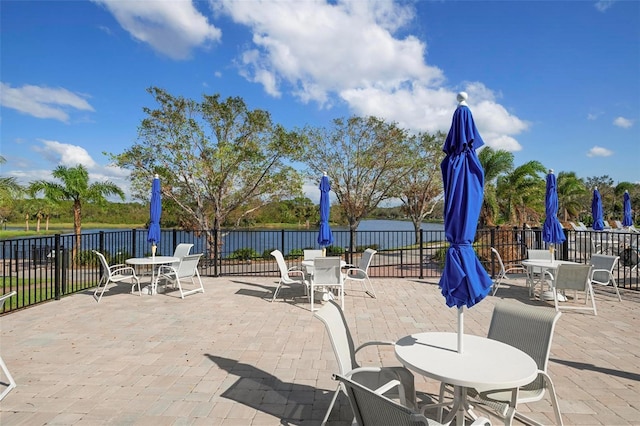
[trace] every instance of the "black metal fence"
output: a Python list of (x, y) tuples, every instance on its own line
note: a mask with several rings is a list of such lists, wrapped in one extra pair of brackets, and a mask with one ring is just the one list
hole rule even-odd
[[(101, 276), (100, 265), (92, 251), (97, 250), (105, 255), (110, 264), (124, 263), (128, 258), (150, 256), (151, 248), (146, 239), (146, 229), (85, 232), (77, 238), (74, 234), (4, 240), (0, 242), (0, 265), (2, 269), (1, 294), (16, 290), (17, 294), (6, 302), (1, 314), (52, 300), (57, 300), (66, 295), (90, 289), (96, 286)], [(317, 231), (279, 230), (232, 230), (191, 232), (171, 229), (162, 231), (157, 255), (170, 255), (179, 243), (194, 243), (192, 253), (204, 253), (199, 269), (202, 276), (254, 276), (277, 277), (280, 273), (270, 252), (275, 249), (282, 251), (291, 267), (301, 262), (303, 248), (317, 248)], [(413, 231), (334, 231), (334, 245), (326, 249), (331, 254), (343, 256), (348, 263), (357, 264), (361, 253), (368, 247), (376, 249), (369, 271), (370, 277), (428, 278), (440, 276), (444, 263), (444, 255), (448, 246), (443, 231), (423, 231), (417, 237)], [(594, 252), (620, 255), (616, 273), (618, 287), (634, 290), (640, 290), (638, 263), (640, 234), (628, 232), (602, 232), (565, 230), (567, 241), (556, 248), (556, 258), (586, 263)], [(527, 249), (545, 249), (541, 229), (516, 229), (492, 228), (477, 231), (475, 250), (491, 276), (500, 271), (496, 260), (491, 254), (490, 247), (496, 247), (507, 267), (526, 258)]]

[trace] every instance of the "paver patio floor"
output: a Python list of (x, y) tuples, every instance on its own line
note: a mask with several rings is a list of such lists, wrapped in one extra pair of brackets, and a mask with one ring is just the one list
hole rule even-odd
[[(273, 304), (269, 300), (277, 279), (260, 277), (204, 278), (206, 293), (192, 295), (182, 300), (173, 293), (150, 296), (129, 295), (126, 284), (107, 292), (99, 304), (86, 292), (0, 317), (0, 352), (18, 385), (0, 404), (0, 425), (23, 425), (318, 425), (325, 413), (336, 385), (331, 376), (338, 368), (323, 325), (310, 314), (308, 301), (301, 297), (302, 289), (285, 289)], [(590, 313), (564, 312), (557, 325), (550, 356), (549, 373), (555, 382), (565, 425), (640, 425), (640, 293), (622, 290), (623, 303), (608, 289), (596, 289), (598, 317)], [(446, 307), (435, 279), (373, 279), (378, 299), (369, 298), (357, 285), (348, 285), (345, 310), (356, 344), (371, 340), (395, 341), (405, 335), (425, 331), (456, 331), (457, 311)], [(554, 307), (549, 303), (530, 300), (523, 281), (512, 282), (465, 313), (465, 333), (486, 336), (493, 306), (500, 300)], [(360, 364), (399, 365), (391, 346), (383, 349), (368, 348), (360, 353)], [(519, 407), (544, 423), (553, 424), (553, 412), (547, 399)], [(341, 394), (329, 420), (331, 425), (349, 425), (352, 418), (347, 398)], [(416, 390), (429, 394), (438, 393), (438, 382), (416, 375)]]

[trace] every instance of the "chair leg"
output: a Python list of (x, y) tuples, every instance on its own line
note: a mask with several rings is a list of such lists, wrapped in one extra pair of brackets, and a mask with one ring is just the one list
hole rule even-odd
[(613, 286), (616, 292), (618, 298), (621, 303), (622, 299), (621, 301), (621, 296), (619, 292), (619, 291), (615, 278), (611, 277), (611, 280), (613, 284)]
[(274, 291), (273, 296), (271, 301), (273, 302), (275, 299), (281, 286), (282, 281), (279, 281), (277, 286), (275, 290)]
[[(105, 282), (100, 293), (99, 298), (98, 296), (96, 300), (98, 304), (99, 303), (109, 283), (108, 281), (106, 282)], [(99, 289), (99, 286), (96, 290), (96, 291), (94, 294), (94, 298), (96, 298), (96, 295)]]
[[(364, 279), (367, 280), (362, 282), (365, 283), (365, 293), (369, 294), (372, 298), (377, 298), (373, 285), (371, 281), (368, 276)], [(371, 291), (369, 291), (365, 282), (369, 282), (368, 283), (371, 289)]]
[(15, 381), (10, 373), (3, 360), (1, 356), (0, 359), (0, 367), (6, 376), (9, 382), (8, 387), (1, 393), (0, 394), (0, 401), (14, 388), (17, 386), (17, 385)]
[[(337, 388), (335, 391), (329, 406), (325, 415), (322, 421), (321, 426), (325, 426), (328, 420), (330, 414), (336, 401), (341, 389), (339, 384)], [(313, 292), (313, 287), (312, 290)]]

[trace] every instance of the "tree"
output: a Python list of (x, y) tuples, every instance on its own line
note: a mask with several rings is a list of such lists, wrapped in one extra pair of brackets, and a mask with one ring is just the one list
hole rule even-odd
[(497, 184), (497, 194), (501, 209), (501, 213), (508, 223), (522, 225), (530, 221), (539, 222), (544, 213), (544, 202), (546, 185), (545, 180), (542, 176), (546, 176), (547, 170), (539, 161), (530, 161), (516, 168), (510, 173), (506, 175), (498, 177)]
[(483, 168), (485, 177), (484, 196), (479, 219), (479, 224), (481, 228), (489, 226), (494, 226), (499, 212), (499, 205), (497, 195), (497, 178), (513, 171), (513, 166), (514, 158), (513, 154), (505, 150), (495, 150), (491, 147), (485, 146), (479, 150), (478, 158)]
[(57, 202), (64, 200), (69, 200), (73, 202), (74, 231), (76, 238), (75, 245), (73, 249), (73, 260), (77, 259), (77, 254), (81, 246), (81, 233), (82, 211), (83, 203), (90, 202), (101, 204), (106, 202), (106, 197), (116, 195), (124, 201), (124, 192), (118, 187), (110, 181), (89, 183), (89, 175), (87, 169), (80, 164), (74, 167), (69, 167), (60, 165), (53, 170), (52, 175), (54, 178), (59, 179), (63, 183), (52, 182), (41, 180), (34, 181), (29, 184), (29, 192), (35, 196), (42, 191), (45, 198), (52, 201)]
[(584, 209), (586, 197), (588, 193), (583, 181), (576, 176), (575, 172), (560, 172), (557, 177), (557, 189), (559, 204), (559, 210), (563, 216), (563, 221), (567, 222), (571, 218), (575, 218), (579, 216), (580, 212)]
[[(293, 132), (288, 132), (281, 126), (273, 123), (268, 112), (263, 110), (250, 110), (241, 97), (232, 97), (222, 100), (219, 95), (204, 95), (200, 102), (172, 95), (159, 88), (153, 87), (148, 89), (158, 105), (158, 109), (144, 108), (146, 116), (139, 127), (138, 140), (133, 146), (121, 154), (111, 155), (117, 165), (130, 170), (134, 195), (141, 199), (147, 199), (152, 176), (156, 173), (161, 176), (163, 202), (175, 203), (182, 212), (181, 220), (185, 227), (196, 230), (219, 231), (227, 218), (234, 216), (236, 225), (253, 212), (271, 202), (301, 195), (302, 178), (286, 161), (297, 157), (304, 140)], [(208, 234), (209, 249), (213, 243), (212, 235)]]
[(334, 120), (331, 128), (318, 128), (306, 127), (305, 132), (308, 139), (308, 146), (302, 158), (308, 169), (309, 178), (318, 180), (325, 171), (329, 177), (332, 191), (336, 194), (337, 199), (345, 214), (353, 237), (361, 220), (365, 217), (382, 202), (398, 196), (397, 189), (405, 180), (411, 165), (410, 151), (407, 147), (407, 132), (393, 123), (387, 123), (376, 117), (361, 118), (355, 116), (347, 119), (339, 118)]
[[(15, 200), (21, 197), (24, 191), (21, 185), (18, 184), (15, 178), (11, 177), (0, 177), (0, 224), (4, 223), (14, 210), (15, 208)], [(6, 159), (0, 155), (0, 164), (6, 163)]]
[(407, 138), (409, 154), (412, 161), (411, 167), (404, 180), (399, 182), (399, 186), (396, 190), (402, 203), (402, 210), (413, 222), (416, 243), (419, 243), (420, 233), (422, 221), (433, 212), (434, 208), (443, 197), (442, 175), (440, 165), (446, 154), (442, 149), (446, 136), (443, 132), (437, 132), (436, 134), (420, 133)]

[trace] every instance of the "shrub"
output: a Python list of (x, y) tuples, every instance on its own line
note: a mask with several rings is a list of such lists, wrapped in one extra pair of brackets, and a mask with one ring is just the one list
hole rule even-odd
[(340, 256), (344, 254), (345, 252), (344, 248), (339, 246), (329, 246), (327, 247), (326, 248), (326, 252), (328, 256)]
[(270, 253), (277, 249), (275, 248), (268, 248), (270, 249), (265, 249), (262, 254), (262, 258), (265, 259), (272, 259), (273, 256)]
[(360, 253), (361, 252), (363, 253), (368, 247), (377, 251), (379, 250), (379, 245), (377, 244), (369, 244), (371, 245), (361, 246), (356, 246), (356, 252)]
[(289, 252), (288, 257), (289, 258), (295, 258), (302, 257), (304, 254), (303, 249), (293, 249)]
[(251, 260), (259, 257), (259, 254), (252, 248), (242, 248), (235, 250), (229, 257), (229, 259), (238, 260)]

